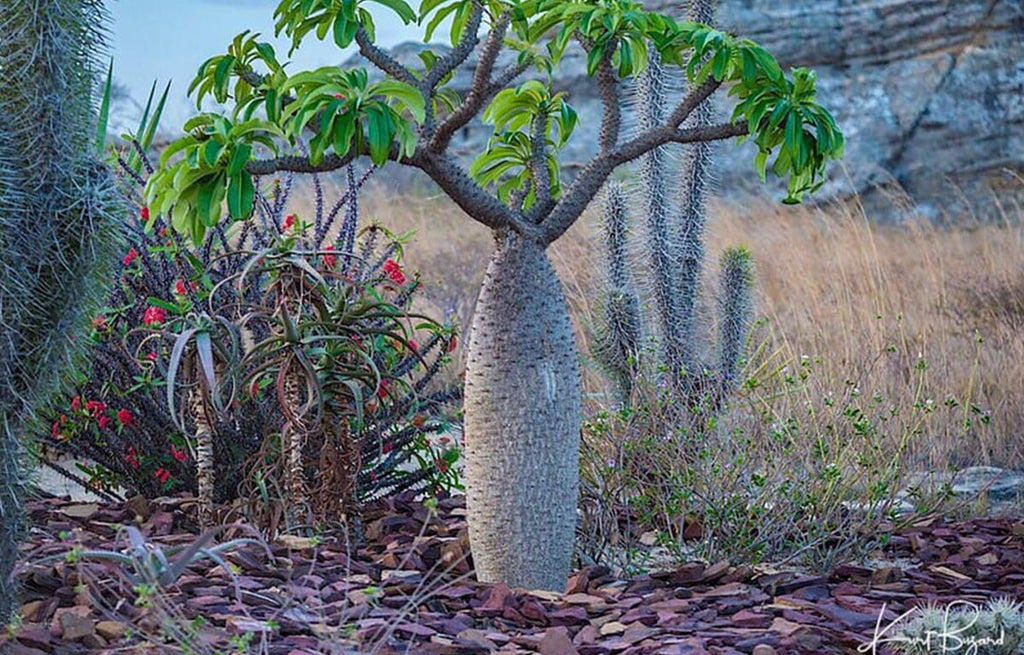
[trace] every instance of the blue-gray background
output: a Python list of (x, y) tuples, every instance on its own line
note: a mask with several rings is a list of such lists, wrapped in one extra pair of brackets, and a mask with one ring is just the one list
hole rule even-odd
[[(113, 18), (111, 44), (116, 77), (136, 102), (144, 102), (153, 82), (158, 81), (161, 86), (170, 80), (172, 84), (166, 124), (183, 119), (188, 110), (185, 93), (200, 64), (210, 56), (223, 53), (234, 36), (245, 29), (258, 32), (277, 49), (280, 60), (287, 58), (288, 43), (286, 39), (273, 39), (273, 12), (279, 0), (116, 0), (107, 4)], [(319, 42), (310, 37), (295, 54), (290, 71), (340, 63), (349, 53), (341, 53), (331, 41)], [(402, 41), (415, 39), (420, 32), (416, 26), (405, 27), (391, 11), (369, 3), (376, 19), (378, 42), (388, 46)]]

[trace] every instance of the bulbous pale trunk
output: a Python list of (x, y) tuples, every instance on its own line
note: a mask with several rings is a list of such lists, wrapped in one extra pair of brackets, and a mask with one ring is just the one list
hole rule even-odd
[(465, 383), (466, 483), (470, 541), (478, 579), (534, 589), (565, 591), (573, 551), (576, 517), (581, 399), (578, 355), (562, 288), (543, 246), (510, 233), (497, 234), (497, 243), (477, 304), (471, 334)]

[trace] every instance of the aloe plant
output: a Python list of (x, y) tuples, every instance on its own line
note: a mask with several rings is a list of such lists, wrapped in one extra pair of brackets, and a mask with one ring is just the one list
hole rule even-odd
[(80, 353), (91, 311), (109, 283), (112, 254), (120, 241), (117, 226), (123, 219), (123, 204), (110, 171), (96, 158), (97, 114), (93, 101), (100, 58), (104, 53), (106, 13), (100, 0), (9, 0), (0, 4), (0, 85), (0, 113), (4, 118), (0, 134), (0, 429), (0, 617), (7, 618), (16, 604), (11, 574), (21, 527), (19, 503), (24, 477), (19, 459), (21, 437), (35, 431), (34, 411), (53, 394), (64, 371)]

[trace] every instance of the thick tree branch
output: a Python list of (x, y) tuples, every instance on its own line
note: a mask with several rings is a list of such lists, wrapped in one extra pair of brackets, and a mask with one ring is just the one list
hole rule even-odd
[(528, 164), (534, 185), (535, 204), (541, 206), (549, 206), (552, 197), (549, 173), (547, 162), (547, 125), (549, 118), (543, 115), (535, 117), (531, 125), (530, 144), (530, 159)]
[(400, 63), (384, 50), (373, 43), (365, 29), (361, 25), (356, 32), (356, 40), (361, 54), (385, 74), (397, 80), (409, 84), (414, 85), (418, 82), (410, 70)]
[(672, 127), (677, 127), (681, 125), (699, 105), (712, 95), (721, 85), (721, 82), (709, 78), (699, 87), (688, 94), (680, 103), (669, 117), (665, 125)]
[(252, 160), (246, 164), (245, 170), (252, 175), (268, 175), (281, 172), (303, 173), (307, 174), (329, 172), (343, 168), (359, 155), (354, 152), (350, 152), (342, 156), (332, 153), (326, 154), (321, 162), (315, 165), (311, 162), (308, 156), (297, 155), (277, 157), (272, 159), (260, 160)]
[(451, 155), (444, 153), (434, 153), (423, 150), (416, 153), (410, 164), (422, 170), (441, 187), (450, 198), (472, 218), (494, 230), (511, 228), (525, 236), (538, 237), (537, 226), (527, 225), (521, 215), (502, 203), (478, 185), (459, 165)]
[(716, 141), (745, 135), (749, 132), (745, 123), (732, 124), (721, 124), (682, 129), (668, 126), (662, 126), (643, 133), (623, 144), (611, 153), (595, 155), (576, 178), (541, 225), (544, 243), (549, 244), (558, 238), (573, 224), (586, 208), (615, 168), (667, 143), (690, 143)]
[(473, 9), (462, 36), (457, 45), (448, 53), (439, 59), (427, 74), (423, 81), (424, 96), (432, 98), (435, 90), (441, 79), (453, 71), (467, 59), (479, 42), (478, 34), (484, 10), (483, 3), (479, 0), (473, 0)]
[(596, 80), (603, 109), (602, 123), (599, 138), (599, 149), (601, 153), (606, 153), (612, 150), (618, 141), (621, 125), (621, 113), (619, 93), (619, 82), (611, 63), (611, 56), (614, 48), (610, 47), (600, 61), (596, 73)]
[(473, 118), (491, 95), (490, 79), (494, 64), (501, 49), (504, 37), (511, 20), (511, 14), (507, 12), (501, 15), (489, 33), (484, 43), (473, 77), (469, 93), (460, 106), (439, 125), (428, 147), (433, 152), (442, 152), (447, 148), (453, 135)]

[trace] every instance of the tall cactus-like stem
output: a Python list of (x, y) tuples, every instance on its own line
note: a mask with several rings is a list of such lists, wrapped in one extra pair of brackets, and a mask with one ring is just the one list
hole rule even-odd
[(739, 364), (743, 355), (750, 329), (753, 303), (752, 293), (754, 272), (752, 255), (744, 248), (730, 248), (725, 251), (720, 259), (720, 288), (718, 302), (720, 319), (718, 368), (720, 384), (724, 393), (736, 382), (739, 371)]
[(108, 267), (119, 241), (122, 201), (109, 170), (93, 158), (95, 131), (92, 97), (97, 60), (103, 53), (105, 12), (101, 0), (5, 0), (0, 6), (0, 85), (4, 88), (0, 100), (0, 234), (0, 475), (0, 621), (10, 617), (16, 604), (11, 576), (20, 528), (21, 464), (18, 460), (21, 437), (40, 431), (34, 423), (34, 410), (51, 397), (77, 348), (86, 343), (85, 331), (92, 308), (99, 305), (111, 277)]
[[(665, 146), (653, 150), (640, 159), (640, 175), (646, 222), (646, 251), (650, 258), (652, 287), (659, 342), (659, 357), (670, 369), (676, 387), (680, 386), (682, 371), (693, 369), (695, 362), (691, 338), (693, 331), (693, 312), (687, 312), (687, 293), (693, 290), (680, 285), (681, 279), (675, 274), (677, 254), (671, 221), (672, 180), (668, 153)], [(668, 95), (657, 51), (651, 48), (647, 67), (639, 79), (637, 87), (638, 121), (641, 130), (651, 129), (662, 123), (665, 117)]]
[(639, 362), (642, 329), (639, 302), (631, 281), (627, 254), (628, 246), (628, 220), (624, 191), (617, 185), (611, 185), (605, 199), (605, 216), (603, 231), (608, 263), (608, 282), (611, 287), (600, 295), (597, 322), (595, 326), (595, 357), (613, 379), (617, 393), (623, 403), (628, 403), (632, 393)]
[[(657, 148), (640, 158), (639, 168), (645, 225), (642, 254), (649, 267), (651, 322), (659, 338), (658, 367), (668, 371), (669, 383), (680, 400), (679, 412), (693, 417), (718, 411), (736, 381), (751, 322), (753, 263), (749, 251), (731, 248), (722, 255), (718, 304), (720, 329), (717, 358), (712, 362), (701, 356), (698, 304), (705, 253), (704, 239), (707, 220), (707, 199), (712, 159), (711, 145), (702, 141), (684, 147), (679, 168), (673, 166), (666, 147)], [(605, 208), (605, 232), (609, 270), (609, 289), (601, 297), (601, 323), (595, 331), (595, 356), (609, 372), (619, 393), (628, 401), (638, 370), (635, 359), (639, 352), (639, 336), (643, 322), (636, 297), (631, 292), (626, 255), (626, 212), (621, 190), (610, 187)], [(649, 52), (649, 63), (636, 85), (639, 130), (649, 130), (664, 122), (670, 95), (656, 51)], [(689, 4), (689, 19), (705, 23), (714, 22), (714, 1), (695, 0)], [(715, 113), (707, 99), (687, 118), (686, 127), (710, 126)], [(693, 418), (690, 427), (696, 429), (702, 421)]]
[[(678, 212), (674, 220), (675, 237), (672, 241), (674, 259), (677, 263), (678, 276), (676, 282), (679, 296), (680, 333), (678, 337), (683, 341), (685, 379), (676, 377), (677, 388), (684, 389), (699, 385), (704, 372), (696, 354), (697, 335), (696, 306), (705, 256), (704, 236), (707, 220), (707, 195), (709, 185), (712, 153), (710, 144), (703, 142), (683, 145), (683, 157), (676, 186), (679, 190)], [(715, 0), (690, 0), (687, 16), (693, 21), (714, 24)], [(708, 98), (700, 104), (686, 122), (687, 127), (710, 126), (715, 113)]]

